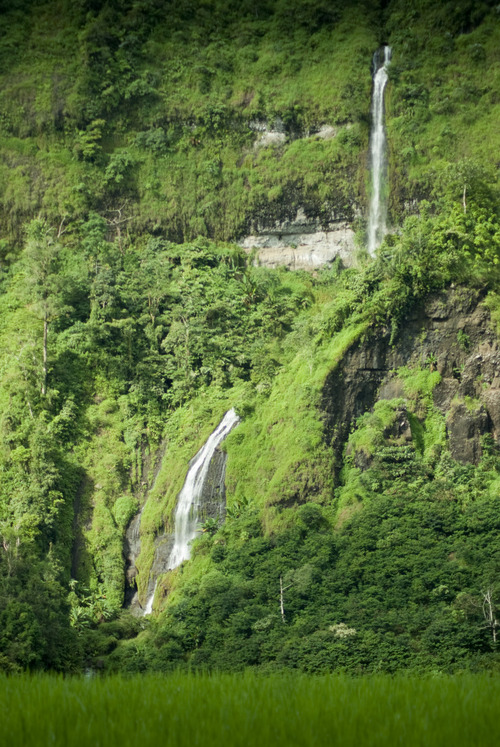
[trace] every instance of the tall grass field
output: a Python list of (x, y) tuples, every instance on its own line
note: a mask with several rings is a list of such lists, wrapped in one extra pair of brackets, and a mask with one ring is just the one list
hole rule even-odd
[(174, 674), (170, 676), (87, 678), (66, 678), (54, 676), (16, 676), (0, 678), (0, 745), (20, 746), (105, 747), (136, 745), (142, 747), (239, 745), (265, 747), (324, 745), (397, 745), (431, 747), (470, 745), (476, 747), (495, 744), (500, 736), (500, 681), (498, 677), (482, 675), (424, 678), (376, 676), (351, 678), (341, 676), (233, 675), (195, 676)]

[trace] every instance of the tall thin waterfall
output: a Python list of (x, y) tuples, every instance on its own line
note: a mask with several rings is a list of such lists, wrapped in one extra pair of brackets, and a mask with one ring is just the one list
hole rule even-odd
[[(240, 419), (233, 408), (227, 412), (222, 420), (199, 451), (191, 461), (184, 484), (178, 496), (175, 517), (175, 533), (174, 544), (168, 560), (168, 570), (176, 568), (185, 560), (190, 559), (190, 543), (197, 536), (198, 520), (198, 509), (211, 462), (216, 450)], [(154, 595), (157, 586), (148, 599), (145, 609), (144, 614), (151, 614)]]
[(384, 188), (387, 176), (386, 141), (384, 125), (384, 93), (388, 78), (387, 70), (391, 57), (391, 49), (388, 45), (383, 47), (383, 61), (379, 50), (375, 54), (373, 60), (374, 77), (373, 82), (372, 115), (372, 128), (370, 140), (371, 180), (371, 197), (368, 224), (368, 252), (373, 256), (376, 249), (381, 243), (386, 232), (387, 212), (386, 198)]

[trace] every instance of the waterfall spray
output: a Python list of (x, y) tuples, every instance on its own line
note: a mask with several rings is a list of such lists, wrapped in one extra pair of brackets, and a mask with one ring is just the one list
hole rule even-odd
[(383, 49), (383, 59), (381, 63), (379, 51), (375, 53), (373, 64), (374, 69), (372, 111), (372, 128), (370, 140), (371, 188), (371, 195), (368, 225), (368, 252), (372, 257), (380, 244), (386, 232), (387, 212), (387, 206), (384, 191), (384, 185), (387, 175), (386, 140), (384, 126), (384, 93), (388, 78), (387, 70), (391, 57), (391, 49), (387, 45)]

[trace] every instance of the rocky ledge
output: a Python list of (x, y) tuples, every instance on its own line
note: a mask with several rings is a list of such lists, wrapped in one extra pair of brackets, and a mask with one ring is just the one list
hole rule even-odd
[(308, 218), (301, 207), (293, 220), (276, 221), (271, 225), (258, 225), (256, 231), (239, 242), (241, 247), (249, 253), (255, 252), (255, 263), (271, 268), (283, 266), (293, 270), (313, 270), (330, 264), (339, 257), (346, 266), (352, 265), (354, 260), (355, 246), (354, 233), (349, 222), (342, 220), (332, 220), (325, 224), (314, 218)]

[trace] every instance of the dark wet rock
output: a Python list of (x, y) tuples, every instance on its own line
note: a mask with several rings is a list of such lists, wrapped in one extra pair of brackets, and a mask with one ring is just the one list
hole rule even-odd
[(129, 607), (132, 612), (139, 615), (143, 613), (140, 605), (136, 588), (136, 577), (138, 573), (136, 566), (136, 562), (141, 550), (140, 527), (143, 507), (147, 499), (150, 489), (154, 486), (160, 470), (162, 459), (165, 453), (167, 444), (164, 440), (157, 451), (152, 453), (144, 447), (141, 451), (141, 469), (140, 474), (145, 477), (135, 487), (135, 493), (141, 506), (140, 510), (131, 520), (125, 532), (123, 551), (125, 562), (125, 579), (124, 606)]
[(489, 416), (482, 404), (477, 409), (471, 410), (463, 403), (458, 403), (452, 407), (447, 419), (447, 424), (450, 452), (454, 459), (462, 463), (478, 463), (482, 454), (481, 437), (491, 430), (491, 422)]
[(401, 398), (405, 396), (403, 382), (398, 377), (394, 377), (382, 382), (380, 387), (378, 395), (378, 399), (384, 399), (389, 400), (394, 399)]
[[(227, 454), (221, 448), (217, 448), (212, 456), (203, 488), (201, 498), (197, 508), (200, 524), (209, 519), (220, 519), (225, 517), (225, 477)], [(143, 614), (143, 609), (140, 603), (135, 586), (135, 577), (137, 573), (135, 563), (140, 551), (140, 527), (141, 511), (134, 518), (127, 529), (125, 543), (125, 551), (127, 559), (127, 579), (125, 605), (129, 607), (132, 613), (139, 616)], [(174, 532), (163, 532), (154, 537), (154, 558), (149, 575), (146, 599), (153, 594), (158, 576), (168, 571), (170, 558), (175, 540)]]
[(459, 380), (452, 378), (443, 378), (439, 384), (435, 388), (433, 392), (433, 401), (436, 408), (444, 415), (449, 409), (452, 401), (457, 394), (459, 386)]
[(126, 531), (124, 548), (127, 565), (126, 577), (128, 586), (133, 586), (135, 577), (137, 575), (137, 571), (135, 567), (135, 562), (140, 552), (140, 525), (142, 513), (142, 509), (131, 521)]
[(404, 442), (412, 442), (412, 436), (411, 427), (406, 407), (401, 406), (396, 412), (394, 420), (392, 424), (384, 429), (383, 434), (384, 438), (392, 440), (396, 440), (401, 443)]
[(450, 411), (454, 398), (470, 397), (481, 401), (482, 406), (475, 414), (458, 409), (448, 424), (454, 454), (459, 461), (477, 462), (481, 452), (480, 442), (482, 433), (491, 432), (498, 441), (500, 436), (500, 353), (496, 337), (490, 326), (489, 312), (481, 303), (484, 293), (451, 287), (448, 291), (432, 295), (409, 315), (397, 337), (391, 345), (389, 330), (382, 328), (375, 329), (353, 345), (336, 368), (327, 377), (323, 390), (322, 401), (325, 440), (333, 447), (337, 465), (341, 466), (343, 449), (354, 423), (359, 416), (372, 409), (376, 401), (383, 399), (396, 399), (405, 395), (402, 384), (395, 376), (395, 371), (403, 366), (414, 368), (429, 366), (432, 370), (438, 370), (442, 378), (433, 393), (435, 406), (444, 414)]
[(141, 551), (140, 526), (142, 514), (142, 507), (141, 510), (134, 516), (126, 530), (124, 544), (125, 566), (125, 581), (124, 606), (129, 608), (133, 614), (142, 615), (142, 609), (140, 605), (136, 587), (136, 577), (138, 573), (136, 566), (136, 561)]
[(426, 305), (426, 314), (430, 320), (443, 321), (449, 319), (451, 311), (448, 299), (441, 296), (429, 299)]
[(198, 507), (198, 513), (201, 524), (208, 519), (215, 519), (224, 518), (225, 512), (225, 477), (227, 457), (226, 452), (217, 447), (211, 460), (203, 488), (200, 503)]
[[(498, 443), (500, 443), (500, 380), (496, 379), (493, 385), (488, 389), (481, 393), (481, 399), (489, 415), (492, 426), (492, 434)], [(494, 386), (497, 381), (498, 385)]]
[(164, 573), (169, 569), (169, 561), (174, 542), (174, 534), (165, 532), (155, 537), (154, 542), (154, 558), (150, 573), (151, 576), (154, 580), (159, 574)]

